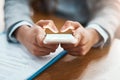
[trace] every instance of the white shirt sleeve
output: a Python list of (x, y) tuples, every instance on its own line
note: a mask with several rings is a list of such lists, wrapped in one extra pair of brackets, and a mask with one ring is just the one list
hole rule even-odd
[(18, 42), (14, 36), (13, 35), (14, 31), (18, 28), (23, 25), (27, 25), (31, 27), (32, 27), (32, 24), (26, 21), (22, 21), (18, 23), (13, 27), (13, 28), (8, 35), (8, 38), (13, 42)]
[(93, 28), (94, 29), (101, 35), (102, 39), (99, 43), (96, 44), (92, 47), (102, 47), (106, 44), (109, 37), (108, 34), (100, 25), (96, 24), (89, 24), (85, 27), (88, 28)]

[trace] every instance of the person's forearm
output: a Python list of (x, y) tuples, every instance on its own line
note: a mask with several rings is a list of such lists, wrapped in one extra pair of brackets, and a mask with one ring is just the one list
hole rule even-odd
[(89, 28), (95, 29), (97, 31), (101, 38), (98, 43), (93, 46), (95, 47), (103, 47), (104, 45), (107, 41), (109, 37), (108, 35), (109, 35), (100, 25), (96, 24), (89, 24), (85, 27), (88, 29)]
[(6, 0), (5, 3), (5, 23), (7, 28), (8, 28), (20, 21), (27, 21), (31, 23), (32, 23), (32, 21), (30, 17), (31, 16), (30, 11), (30, 7), (29, 3), (30, 5), (30, 0)]
[(30, 0), (6, 0), (5, 3), (5, 9), (4, 7), (5, 11), (5, 22), (6, 26), (7, 36), (8, 39), (7, 40), (11, 42), (16, 42), (18, 41), (14, 38), (13, 34), (14, 32), (18, 27), (19, 26), (21, 25), (19, 24), (25, 25), (23, 24), (29, 25), (25, 23), (33, 24), (33, 22), (31, 18), (30, 7), (29, 3), (30, 5)]
[(98, 43), (100, 42), (98, 41), (100, 41), (102, 37), (101, 36), (95, 29), (89, 28), (87, 29), (91, 36), (90, 36), (92, 40), (91, 42), (93, 42), (93, 46)]
[(88, 0), (91, 6), (90, 5), (91, 16), (92, 14), (91, 19), (91, 21), (87, 24), (97, 24), (101, 26), (108, 34), (109, 38), (108, 41), (109, 43), (111, 39), (112, 40), (114, 36), (114, 34), (117, 28), (118, 28), (120, 24), (119, 20), (120, 22), (120, 1), (118, 0), (97, 0), (99, 1), (93, 0)]

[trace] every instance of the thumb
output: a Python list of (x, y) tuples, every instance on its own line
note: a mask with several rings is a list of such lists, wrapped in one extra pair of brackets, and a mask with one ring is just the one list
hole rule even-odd
[(66, 25), (62, 27), (60, 31), (63, 32), (65, 32), (71, 29), (72, 30), (74, 30), (74, 27), (72, 26), (66, 26)]
[(36, 42), (39, 44), (43, 44), (43, 39), (44, 39), (46, 35), (45, 30), (40, 27), (39, 26), (39, 31), (36, 36)]
[(58, 33), (58, 31), (57, 27), (56, 27), (54, 22), (52, 21), (54, 20), (41, 20), (36, 23), (36, 24), (40, 26), (45, 29), (47, 28), (53, 32), (56, 33)]
[(45, 35), (38, 34), (36, 37), (36, 41), (38, 45), (43, 45), (43, 41), (45, 37)]
[(77, 41), (74, 45), (75, 47), (78, 46), (81, 39), (81, 38), (80, 34), (74, 34), (74, 36)]
[(75, 38), (76, 40), (77, 38), (77, 41), (75, 45), (75, 46), (79, 45), (80, 42), (82, 38), (81, 31), (82, 31), (80, 27), (78, 29), (74, 31), (73, 35)]
[(53, 32), (56, 33), (58, 33), (58, 30), (55, 25), (49, 26), (51, 25), (47, 25), (42, 28), (46, 29), (47, 29), (47, 28)]
[(63, 26), (60, 31), (63, 32), (65, 32), (70, 29), (73, 30), (74, 30), (81, 26), (79, 22), (73, 21), (66, 21), (64, 25)]

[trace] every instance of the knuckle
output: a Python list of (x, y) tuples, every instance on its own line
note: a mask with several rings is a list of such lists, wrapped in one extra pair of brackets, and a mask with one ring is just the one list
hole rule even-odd
[(45, 20), (39, 20), (39, 22), (38, 20), (36, 24), (38, 24), (42, 22), (43, 21)]
[(51, 53), (45, 52), (42, 51), (39, 55), (42, 56), (49, 55)]
[(51, 52), (47, 52), (43, 55), (49, 55), (50, 53)]
[(69, 20), (65, 21), (68, 23), (72, 22), (74, 21)]
[(53, 24), (54, 23), (53, 20), (49, 20), (49, 23)]
[(53, 22), (53, 20), (49, 20), (49, 22)]
[(54, 46), (54, 49), (58, 48), (59, 45), (58, 44)]
[(80, 23), (76, 21), (74, 21), (75, 24), (80, 25)]
[(48, 55), (52, 52), (48, 52), (47, 55)]
[(42, 19), (37, 22), (41, 22), (46, 21)]
[(38, 27), (35, 27), (33, 30), (34, 33), (39, 33), (40, 29), (39, 31)]
[(34, 55), (38, 54), (38, 50), (35, 48), (33, 48), (32, 52)]
[(51, 52), (55, 52), (57, 50), (53, 49), (52, 48)]
[(82, 47), (79, 52), (80, 52), (80, 55), (84, 56), (86, 53), (86, 48), (84, 47)]

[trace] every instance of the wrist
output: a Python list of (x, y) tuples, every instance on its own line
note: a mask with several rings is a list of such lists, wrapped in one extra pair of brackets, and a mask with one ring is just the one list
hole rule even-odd
[(15, 38), (19, 41), (20, 41), (22, 37), (23, 39), (25, 35), (30, 28), (30, 27), (26, 25), (23, 25), (21, 26), (17, 29), (15, 30), (14, 34)]
[(100, 42), (101, 38), (100, 34), (94, 29), (90, 28), (88, 29), (86, 30), (88, 30), (90, 34), (91, 40), (93, 42), (93, 46), (94, 45)]

